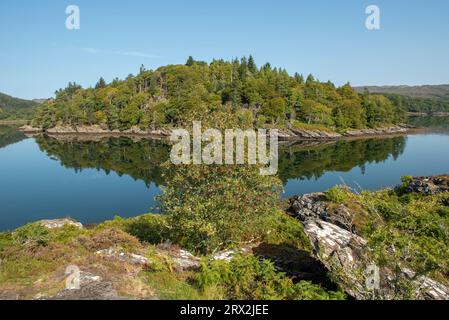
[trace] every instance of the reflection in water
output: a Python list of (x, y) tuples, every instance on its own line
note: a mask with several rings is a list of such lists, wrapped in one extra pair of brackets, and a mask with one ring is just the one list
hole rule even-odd
[(65, 167), (74, 169), (77, 171), (88, 168), (102, 170), (107, 174), (114, 170), (119, 176), (128, 175), (137, 180), (142, 180), (149, 187), (152, 182), (158, 186), (162, 184), (161, 169), (161, 164), (168, 160), (170, 150), (168, 145), (160, 141), (143, 139), (136, 140), (126, 137), (114, 137), (96, 140), (63, 139), (65, 137), (55, 138), (39, 136), (35, 138), (42, 152), (46, 152), (49, 156), (58, 160)]
[[(42, 136), (36, 138), (39, 147), (51, 157), (59, 160), (63, 166), (80, 170), (87, 168), (101, 169), (108, 173), (113, 170), (120, 175), (126, 174), (137, 180), (143, 180), (148, 186), (152, 182), (158, 185), (164, 185), (161, 165), (169, 159), (170, 146), (161, 141), (142, 139), (136, 140), (126, 137), (115, 137), (91, 141), (60, 139)], [(385, 161), (391, 155), (395, 160), (404, 150), (406, 142), (406, 137), (394, 137), (396, 138), (327, 142), (303, 142), (280, 147), (279, 175), (284, 183), (292, 179), (317, 179), (328, 171), (335, 171), (346, 172), (355, 167), (361, 167), (363, 173), (365, 164)]]
[(414, 117), (410, 117), (409, 116), (408, 123), (416, 127), (426, 128), (439, 129), (449, 129), (449, 117), (447, 116), (412, 116)]
[(396, 160), (404, 151), (406, 143), (406, 137), (401, 136), (387, 139), (375, 139), (344, 141), (325, 143), (314, 145), (310, 143), (299, 143), (281, 148), (280, 153), (279, 174), (284, 183), (291, 179), (317, 179), (323, 175), (328, 171), (348, 172), (355, 167), (360, 167), (363, 175), (365, 172), (365, 165), (368, 163), (378, 163), (384, 161), (391, 155)]
[[(54, 138), (42, 136), (21, 141), (24, 135), (4, 130), (2, 145), (10, 145), (6, 148), (0, 148), (0, 185), (1, 191), (0, 230), (11, 229), (32, 221), (70, 216), (83, 223), (96, 223), (118, 216), (129, 217), (153, 211), (156, 195), (160, 194), (159, 186), (167, 186), (170, 175), (165, 172), (169, 166), (161, 165), (169, 160), (170, 146), (160, 141), (142, 139), (134, 140), (128, 137), (116, 137), (84, 141), (85, 137), (71, 138), (64, 136)], [(296, 194), (323, 191), (344, 180), (351, 186), (367, 189), (378, 189), (398, 184), (401, 176), (442, 174), (449, 171), (449, 136), (440, 132), (436, 134), (419, 134), (402, 137), (331, 142), (324, 143), (304, 142), (281, 146), (280, 151), (279, 175), (284, 184), (286, 197)], [(21, 142), (8, 144), (15, 140)]]
[(22, 133), (18, 131), (17, 131), (15, 126), (1, 125), (0, 126), (0, 148), (3, 148), (11, 144), (13, 144), (25, 139), (26, 139), (26, 136)]

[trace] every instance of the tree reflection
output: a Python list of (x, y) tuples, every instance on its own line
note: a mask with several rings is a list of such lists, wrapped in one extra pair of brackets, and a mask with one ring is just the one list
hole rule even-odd
[(12, 144), (19, 142), (27, 138), (23, 133), (19, 132), (15, 126), (1, 125), (0, 126), (0, 149)]
[[(115, 137), (93, 140), (68, 139), (63, 137), (55, 138), (43, 136), (38, 136), (36, 140), (41, 150), (47, 153), (51, 157), (57, 159), (63, 166), (77, 170), (88, 168), (103, 170), (107, 173), (113, 171), (120, 175), (128, 175), (137, 180), (142, 180), (149, 186), (152, 182), (159, 186), (164, 184), (164, 168), (163, 164), (169, 160), (170, 145), (161, 141), (144, 139), (134, 140), (128, 137)], [(364, 166), (369, 163), (378, 163), (387, 160), (390, 156), (396, 159), (402, 154), (405, 148), (407, 137), (402, 137), (367, 139), (321, 143), (303, 142), (288, 145), (280, 146), (279, 157), (279, 176), (284, 183), (291, 179), (317, 179), (329, 171), (341, 171), (346, 172), (355, 167), (359, 167), (363, 170)]]

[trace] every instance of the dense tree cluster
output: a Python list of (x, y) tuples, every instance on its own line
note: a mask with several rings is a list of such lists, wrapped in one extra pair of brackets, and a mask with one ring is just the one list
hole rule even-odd
[(395, 123), (401, 120), (403, 111), (382, 95), (359, 94), (348, 84), (337, 88), (332, 82), (320, 82), (310, 75), (305, 80), (301, 74), (289, 75), (285, 69), (274, 68), (268, 63), (259, 68), (251, 56), (231, 61), (215, 60), (209, 64), (189, 58), (185, 65), (169, 65), (153, 70), (147, 70), (142, 66), (138, 75), (130, 75), (124, 80), (115, 79), (109, 85), (102, 77), (94, 88), (83, 89), (75, 83), (70, 83), (66, 88), (57, 91), (55, 99), (47, 102), (36, 115), (34, 123), (47, 128), (59, 125), (100, 125), (111, 130), (125, 130), (135, 126), (145, 129), (154, 129), (163, 127), (188, 125), (194, 119), (217, 127), (235, 125), (242, 127), (265, 126), (276, 126), (280, 128), (289, 126), (318, 125), (336, 130), (351, 128), (373, 127)]

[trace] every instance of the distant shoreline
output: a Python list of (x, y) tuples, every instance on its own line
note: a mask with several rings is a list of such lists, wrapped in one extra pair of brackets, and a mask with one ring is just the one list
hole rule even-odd
[(28, 123), (30, 121), (28, 120), (0, 120), (0, 125), (23, 125)]
[(426, 117), (430, 116), (437, 117), (444, 117), (449, 116), (449, 112), (433, 112), (429, 113), (421, 112), (407, 112), (407, 115), (410, 116), (419, 116)]

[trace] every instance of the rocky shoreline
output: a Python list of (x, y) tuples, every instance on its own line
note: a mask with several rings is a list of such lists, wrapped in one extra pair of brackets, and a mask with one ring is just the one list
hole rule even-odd
[[(419, 129), (407, 124), (401, 124), (394, 126), (370, 129), (349, 130), (343, 133), (339, 133), (331, 131), (298, 129), (279, 130), (278, 136), (280, 140), (299, 140), (322, 141), (329, 141), (347, 138), (372, 137), (406, 134)], [(65, 126), (59, 126), (47, 129), (39, 128), (28, 125), (25, 125), (19, 128), (20, 131), (27, 134), (46, 134), (51, 136), (62, 135), (116, 136), (145, 136), (159, 138), (166, 138), (170, 136), (173, 131), (169, 129), (147, 130), (143, 130), (138, 127), (134, 127), (124, 131), (104, 129), (97, 125), (91, 126), (79, 126), (75, 127)]]
[[(366, 271), (374, 264), (366, 254), (369, 250), (368, 241), (362, 237), (354, 222), (355, 212), (343, 204), (336, 207), (330, 206), (324, 193), (314, 193), (295, 196), (289, 200), (288, 214), (298, 219), (304, 225), (304, 230), (310, 241), (316, 258), (321, 261), (330, 272), (337, 275), (337, 281), (348, 294), (358, 300), (373, 299), (373, 292), (366, 289), (367, 276)], [(442, 284), (426, 276), (420, 275), (406, 267), (402, 267), (395, 271), (385, 266), (381, 266), (379, 270), (380, 277), (379, 288), (375, 294), (383, 299), (394, 299), (396, 294), (394, 284), (402, 278), (414, 283), (416, 299), (431, 300), (449, 300), (449, 288)], [(410, 178), (406, 185), (401, 186), (405, 192), (427, 195), (434, 195), (449, 191), (449, 174), (430, 177), (418, 177)]]
[[(273, 262), (277, 272), (283, 272), (298, 280), (312, 281), (326, 287), (337, 285), (351, 298), (359, 300), (382, 299), (399, 299), (397, 285), (401, 280), (413, 284), (408, 288), (414, 291), (413, 295), (416, 299), (427, 300), (449, 300), (449, 289), (447, 285), (400, 264), (394, 269), (386, 265), (379, 266), (379, 287), (374, 291), (368, 289), (369, 269), (375, 265), (369, 253), (372, 249), (368, 240), (363, 235), (355, 218), (357, 209), (353, 206), (330, 201), (325, 193), (314, 193), (295, 196), (290, 199), (285, 213), (295, 218), (302, 224), (304, 232), (310, 242), (311, 251), (278, 244), (258, 243), (246, 243), (234, 248), (213, 253), (209, 258), (211, 261), (220, 260), (229, 262), (238, 254), (252, 254), (261, 259), (268, 259)], [(168, 259), (173, 272), (180, 272), (198, 270), (202, 258), (170, 242), (164, 242), (150, 248), (148, 244), (140, 243), (130, 235), (112, 227), (117, 224), (111, 222), (96, 231), (68, 218), (52, 220), (42, 220), (36, 223), (47, 229), (62, 232), (66, 230), (76, 234), (77, 230), (81, 233), (71, 245), (78, 243), (90, 251), (79, 269), (80, 281), (80, 290), (61, 289), (48, 291), (40, 287), (42, 280), (35, 282), (32, 287), (0, 290), (0, 299), (73, 300), (73, 299), (104, 300), (139, 299), (159, 299), (160, 297), (137, 275), (141, 272), (158, 266), (160, 258)], [(437, 195), (449, 192), (449, 175), (407, 178), (401, 186), (395, 189), (401, 192), (425, 195)], [(61, 244), (48, 243), (41, 249), (47, 254), (56, 254), (61, 248)], [(58, 284), (65, 279), (64, 268), (56, 271), (50, 279)]]
[(171, 130), (167, 129), (149, 130), (143, 130), (138, 127), (132, 127), (131, 129), (123, 131), (115, 130), (110, 130), (104, 129), (97, 125), (89, 126), (80, 126), (76, 127), (64, 126), (57, 126), (53, 128), (46, 129), (34, 127), (29, 125), (26, 125), (19, 128), (19, 132), (20, 131), (26, 134), (37, 134), (58, 135), (82, 135), (105, 136), (144, 136), (165, 137), (169, 137), (171, 134)]

